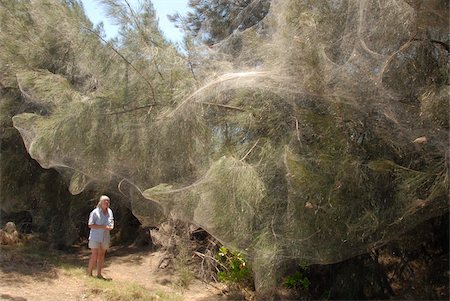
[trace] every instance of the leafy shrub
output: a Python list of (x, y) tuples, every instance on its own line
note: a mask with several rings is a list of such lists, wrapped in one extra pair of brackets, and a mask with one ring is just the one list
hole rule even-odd
[(300, 288), (308, 290), (310, 285), (310, 280), (299, 271), (298, 271), (293, 274), (294, 275), (287, 276), (283, 283), (285, 287), (295, 289)]
[(246, 261), (244, 257), (241, 253), (230, 250), (223, 246), (219, 250), (219, 252), (216, 256), (216, 258), (220, 264), (220, 270), (217, 275), (219, 280), (225, 282), (243, 283), (250, 281), (252, 277), (251, 270)]

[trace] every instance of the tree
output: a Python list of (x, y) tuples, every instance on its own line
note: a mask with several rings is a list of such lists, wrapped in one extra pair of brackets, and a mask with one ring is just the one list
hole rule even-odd
[(176, 14), (169, 17), (178, 27), (183, 29), (189, 36), (195, 37), (202, 42), (211, 45), (221, 41), (228, 37), (234, 30), (242, 31), (259, 23), (265, 17), (269, 10), (270, 0), (235, 0), (231, 1), (219, 0), (189, 0), (189, 6), (193, 12), (188, 12), (186, 17)]

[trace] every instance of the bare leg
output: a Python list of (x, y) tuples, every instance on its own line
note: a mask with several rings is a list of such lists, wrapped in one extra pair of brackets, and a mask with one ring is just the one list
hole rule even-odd
[(92, 276), (92, 271), (97, 262), (98, 258), (99, 250), (100, 249), (95, 248), (91, 249), (91, 256), (89, 262), (87, 273), (90, 276)]
[(98, 250), (97, 268), (97, 276), (101, 276), (102, 275), (101, 272), (103, 267), (106, 251), (106, 250), (100, 247)]

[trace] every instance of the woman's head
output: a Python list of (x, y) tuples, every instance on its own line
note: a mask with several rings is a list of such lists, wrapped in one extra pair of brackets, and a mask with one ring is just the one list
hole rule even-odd
[(110, 198), (108, 196), (104, 195), (102, 195), (101, 197), (100, 195), (99, 201), (97, 205), (97, 208), (103, 208), (104, 206), (105, 210), (108, 206), (109, 207), (110, 202)]

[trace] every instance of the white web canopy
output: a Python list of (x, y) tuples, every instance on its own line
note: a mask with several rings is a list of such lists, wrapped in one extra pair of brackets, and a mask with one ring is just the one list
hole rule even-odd
[[(163, 216), (171, 215), (201, 226), (223, 243), (243, 251), (251, 258), (258, 288), (270, 286), (268, 274), (277, 275), (285, 260), (296, 259), (306, 264), (338, 262), (380, 246), (431, 217), (443, 214), (448, 210), (448, 113), (448, 72), (447, 57), (448, 1), (354, 0), (307, 1), (279, 0), (272, 2), (268, 15), (257, 24), (243, 31), (236, 30), (225, 40), (207, 50), (208, 64), (198, 67), (204, 81), (196, 88), (192, 78), (179, 78), (177, 94), (169, 94), (166, 80), (156, 86), (155, 93), (159, 98), (158, 106), (118, 112), (112, 103), (114, 98), (79, 93), (61, 76), (45, 71), (23, 71), (17, 79), (24, 98), (48, 109), (46, 114), (28, 113), (13, 117), (14, 125), (20, 132), (31, 156), (46, 168), (65, 168), (74, 171), (70, 185), (71, 192), (78, 193), (91, 182), (115, 180), (119, 184), (119, 190), (129, 198), (132, 211), (145, 224), (157, 224)], [(190, 74), (186, 63), (182, 72)], [(142, 99), (151, 94), (148, 88)]]

